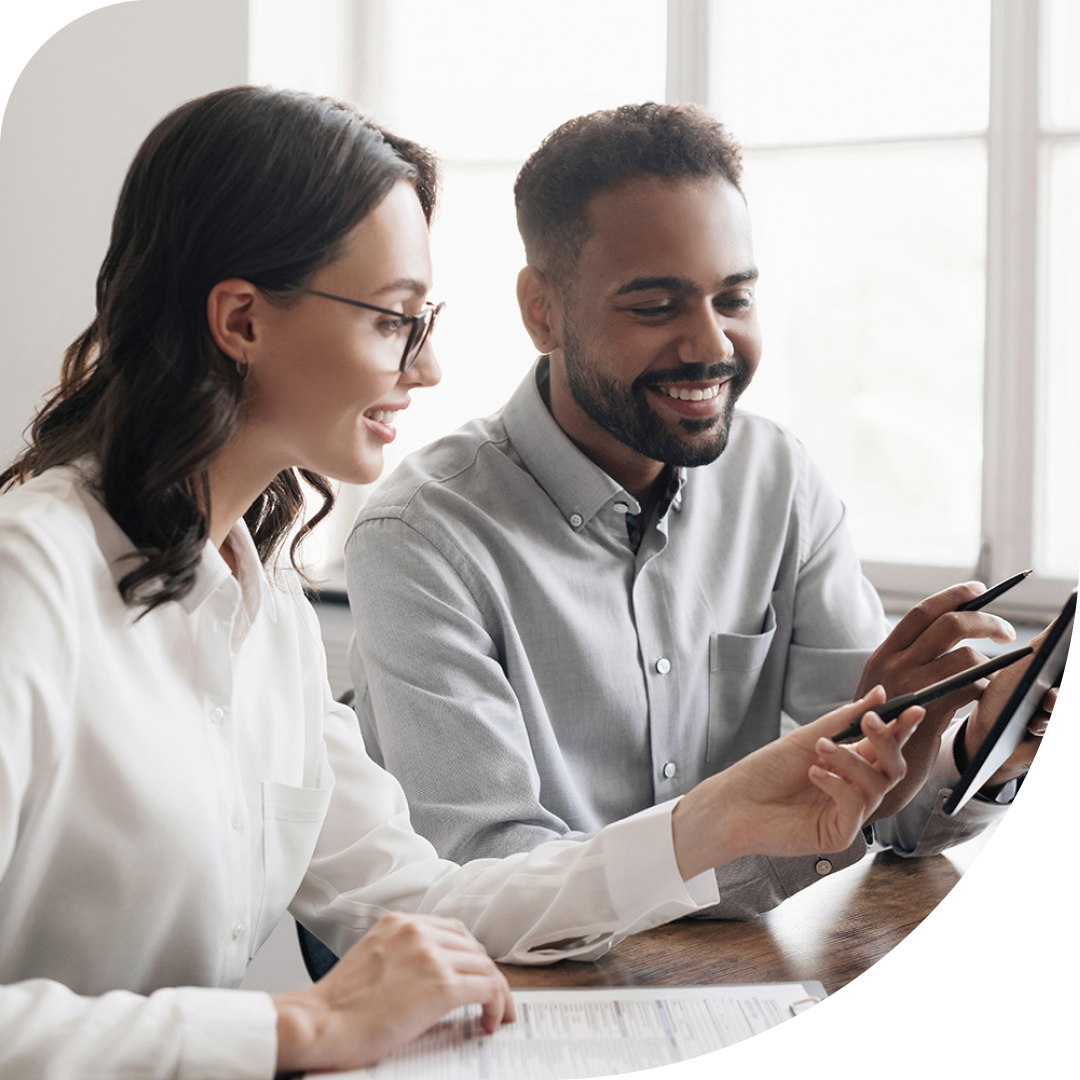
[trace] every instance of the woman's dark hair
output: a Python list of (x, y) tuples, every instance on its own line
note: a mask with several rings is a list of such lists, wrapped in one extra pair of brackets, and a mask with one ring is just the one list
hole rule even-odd
[[(97, 279), (97, 315), (89, 327), (66, 351), (59, 384), (31, 424), (28, 447), (0, 477), (0, 491), (50, 467), (88, 457), (98, 465), (100, 498), (143, 557), (118, 583), (124, 602), (149, 609), (188, 593), (209, 531), (208, 465), (238, 428), (244, 389), (236, 365), (215, 346), (206, 317), (206, 300), (214, 284), (232, 277), (244, 278), (284, 304), (292, 301), (286, 292), (337, 257), (350, 230), (373, 209), (400, 179), (412, 181), (429, 223), (434, 210), (439, 174), (434, 156), (415, 144), (383, 131), (344, 103), (301, 93), (238, 86), (191, 101), (166, 116), (144, 141), (127, 174), (114, 218), (110, 245)], [(295, 566), (299, 542), (332, 508), (335, 496), (328, 480), (305, 469), (281, 472), (244, 514), (263, 563), (270, 561), (303, 509), (303, 480), (323, 498), (322, 508), (300, 527), (289, 551)]]

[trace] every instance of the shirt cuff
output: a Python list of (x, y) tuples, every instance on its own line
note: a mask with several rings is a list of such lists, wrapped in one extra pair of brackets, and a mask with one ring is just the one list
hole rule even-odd
[(678, 799), (672, 799), (607, 826), (603, 831), (605, 838), (605, 861), (608, 884), (620, 923), (629, 927), (628, 932), (636, 932), (692, 913), (702, 907), (716, 903), (719, 898), (714, 870), (709, 870), (684, 883), (675, 858), (671, 817)]
[[(986, 804), (1007, 806), (1011, 804), (1019, 790), (1020, 784), (1019, 780), (1013, 779), (998, 787), (992, 795), (981, 790), (976, 791), (972, 799)], [(967, 718), (963, 722), (953, 727), (943, 738), (942, 746), (943, 750), (947, 747), (949, 760), (952, 765), (951, 773), (955, 775), (949, 786), (954, 787), (959, 783), (961, 776), (957, 763), (957, 740), (963, 737), (966, 730)]]
[(275, 1075), (277, 1058), (277, 1013), (270, 995), (262, 992), (231, 989), (183, 988), (161, 992), (175, 995), (177, 1008), (183, 1018), (182, 1063), (178, 1075), (183, 1080), (269, 1080)]

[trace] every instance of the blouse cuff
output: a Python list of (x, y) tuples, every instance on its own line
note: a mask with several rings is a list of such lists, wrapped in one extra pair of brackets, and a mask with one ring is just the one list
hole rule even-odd
[(269, 1080), (275, 1076), (277, 1055), (277, 1013), (269, 993), (231, 989), (184, 988), (169, 992), (177, 996), (176, 1005), (183, 1018), (182, 1064), (178, 1075), (184, 1080)]
[(671, 817), (678, 799), (673, 799), (642, 811), (605, 828), (605, 857), (609, 888), (621, 923), (632, 927), (634, 932), (675, 919), (717, 902), (719, 898), (714, 871), (709, 870), (684, 883), (675, 858)]

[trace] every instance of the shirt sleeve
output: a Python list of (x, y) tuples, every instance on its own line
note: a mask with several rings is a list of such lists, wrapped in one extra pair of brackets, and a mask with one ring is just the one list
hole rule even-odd
[(0, 987), (0, 1080), (76, 1080), (137, 1077), (152, 1080), (272, 1080), (276, 1063), (276, 1011), (268, 994), (250, 991), (186, 988), (160, 990), (146, 997), (119, 990), (96, 997), (82, 997), (49, 980), (31, 980)]
[(416, 529), (396, 518), (377, 518), (357, 526), (346, 547), (346, 567), (355, 634), (350, 660), (361, 730), (371, 756), (395, 775), (406, 792), (415, 826), (444, 857), (459, 861), (524, 852), (552, 839), (584, 839), (589, 833), (575, 830), (544, 801), (534, 745), (521, 704), (504, 667), (497, 636), (500, 631), (446, 555)]
[(1005, 785), (998, 798), (992, 800), (976, 794), (952, 817), (943, 812), (944, 804), (960, 780), (953, 753), (953, 745), (963, 721), (955, 721), (944, 734), (938, 756), (926, 782), (907, 805), (895, 815), (875, 823), (875, 834), (878, 842), (892, 849), (896, 854), (907, 857), (932, 856), (976, 836), (1005, 813), (1016, 790), (1016, 782)]
[(792, 617), (792, 631), (784, 689), (784, 711), (799, 723), (807, 723), (854, 697), (865, 663), (890, 629), (879, 596), (866, 578), (846, 524), (846, 509), (807, 456), (797, 498), (799, 558)]
[[(844, 520), (844, 509), (809, 458), (799, 503), (805, 549), (798, 580), (793, 630), (785, 692), (785, 711), (805, 723), (853, 697), (867, 659), (889, 632), (879, 598), (864, 576)], [(931, 774), (910, 802), (893, 817), (874, 823), (876, 843), (904, 856), (931, 856), (974, 837), (1005, 812), (1006, 801), (993, 802), (976, 796), (953, 818), (942, 813), (943, 804), (959, 778), (953, 759), (952, 744), (957, 724), (947, 731)], [(797, 859), (790, 864), (791, 884), (801, 888), (815, 879)]]

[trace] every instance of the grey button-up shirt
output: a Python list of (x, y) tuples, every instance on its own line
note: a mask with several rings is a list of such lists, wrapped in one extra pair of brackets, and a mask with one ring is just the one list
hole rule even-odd
[[(358, 517), (346, 547), (347, 577), (356, 630), (351, 659), (360, 722), (369, 753), (398, 776), (407, 793), (415, 826), (444, 856), (457, 860), (509, 854), (557, 837), (584, 838), (610, 822), (684, 793), (705, 778), (779, 736), (783, 716), (804, 723), (852, 697), (867, 657), (888, 630), (879, 599), (863, 575), (844, 524), (844, 509), (796, 439), (773, 422), (737, 411), (728, 447), (714, 464), (685, 471), (634, 546), (627, 518), (640, 512), (638, 501), (580, 451), (558, 426), (543, 401), (547, 367), (543, 357), (501, 412), (466, 426), (411, 456), (377, 489)], [(740, 860), (720, 874), (721, 915), (752, 916), (821, 876), (818, 858)], [(958, 779), (949, 753), (901, 821), (879, 824), (879, 837), (906, 852), (936, 850), (977, 830), (996, 811), (976, 805), (962, 822), (941, 820), (935, 839), (926, 835), (937, 791)], [(829, 863), (839, 869), (867, 850), (862, 839)]]

